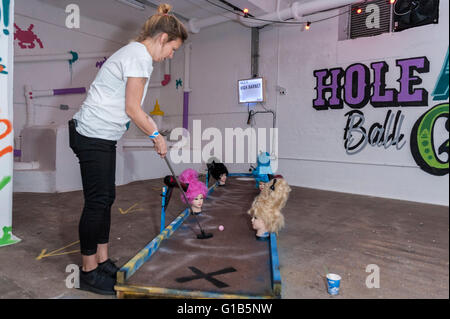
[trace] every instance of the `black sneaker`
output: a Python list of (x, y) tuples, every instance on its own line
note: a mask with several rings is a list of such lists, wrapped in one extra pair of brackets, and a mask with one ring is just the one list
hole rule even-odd
[(116, 285), (116, 280), (108, 275), (101, 271), (100, 271), (99, 267), (89, 272), (84, 272), (80, 266), (80, 287), (79, 289), (93, 292), (98, 294), (107, 295), (112, 295), (116, 294), (114, 288), (115, 283)]
[(116, 274), (120, 268), (115, 265), (111, 260), (112, 259), (109, 259), (102, 263), (99, 263), (98, 266), (99, 270), (105, 273), (113, 278), (116, 278)]

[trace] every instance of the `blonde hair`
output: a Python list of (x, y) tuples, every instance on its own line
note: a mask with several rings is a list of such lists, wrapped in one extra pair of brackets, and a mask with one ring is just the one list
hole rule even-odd
[[(268, 231), (277, 233), (284, 225), (284, 217), (281, 213), (281, 209), (284, 208), (288, 199), (291, 189), (287, 182), (282, 178), (277, 178), (270, 181), (264, 185), (264, 188), (258, 196), (254, 200), (250, 209), (247, 213), (253, 217), (257, 217), (263, 221)], [(274, 189), (272, 190), (271, 185)]]
[(160, 4), (157, 9), (157, 13), (150, 17), (145, 23), (142, 27), (141, 31), (139, 35), (134, 41), (141, 42), (148, 38), (153, 38), (161, 33), (165, 33), (169, 36), (167, 42), (179, 39), (183, 42), (188, 38), (188, 33), (184, 25), (173, 15), (168, 13), (172, 10), (172, 6), (168, 4)]

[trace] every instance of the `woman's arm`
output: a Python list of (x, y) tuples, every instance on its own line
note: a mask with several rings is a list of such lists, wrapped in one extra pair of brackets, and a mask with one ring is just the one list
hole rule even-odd
[[(152, 118), (147, 115), (141, 108), (141, 103), (146, 82), (148, 78), (135, 78), (129, 77), (127, 81), (126, 90), (126, 96), (125, 105), (127, 114), (136, 125), (148, 136), (158, 129), (155, 123)], [(164, 138), (160, 135), (155, 138), (151, 140), (155, 143), (155, 148), (158, 154), (162, 157), (166, 156), (167, 151), (167, 147)]]

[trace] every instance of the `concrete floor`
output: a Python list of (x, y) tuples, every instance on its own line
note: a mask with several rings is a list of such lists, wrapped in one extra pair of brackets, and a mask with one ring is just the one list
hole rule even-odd
[[(309, 189), (292, 186), (293, 190), (284, 212), (286, 226), (278, 236), (278, 248), (282, 281), (282, 299), (371, 298), (449, 298), (449, 211), (448, 207)], [(71, 274), (65, 270), (69, 264), (78, 265), (81, 260), (78, 241), (78, 224), (83, 202), (82, 191), (52, 194), (15, 193), (13, 199), (13, 234), (22, 239), (21, 243), (0, 248), (0, 299), (21, 298), (63, 298), (84, 299), (103, 298), (110, 299), (115, 297), (98, 295), (66, 287), (66, 278)], [(112, 209), (112, 225), (110, 237), (110, 256), (121, 267), (159, 233), (162, 179), (137, 182), (117, 188), (117, 197)], [(332, 297), (327, 293), (325, 279), (326, 269), (342, 276), (340, 295)], [(167, 214), (167, 223), (176, 218), (183, 208), (178, 193), (174, 192)], [(366, 271), (366, 267), (373, 264), (378, 266), (380, 287), (369, 289), (366, 285), (366, 279), (371, 273)]]

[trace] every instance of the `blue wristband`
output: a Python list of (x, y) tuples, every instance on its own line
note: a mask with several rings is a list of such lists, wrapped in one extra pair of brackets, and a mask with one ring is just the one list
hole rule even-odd
[(161, 134), (157, 131), (156, 131), (152, 133), (153, 134), (148, 137), (152, 139), (153, 139), (157, 137), (157, 136)]

